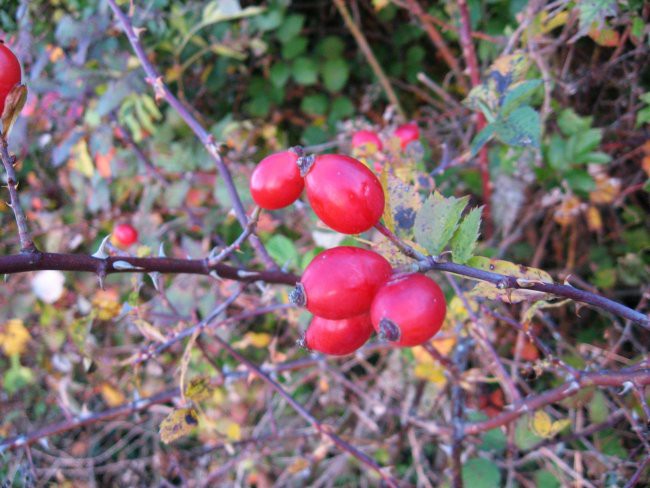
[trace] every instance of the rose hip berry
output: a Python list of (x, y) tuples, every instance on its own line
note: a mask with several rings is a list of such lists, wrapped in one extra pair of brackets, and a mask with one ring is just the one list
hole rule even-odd
[(326, 354), (339, 356), (349, 354), (360, 348), (371, 336), (373, 329), (368, 313), (349, 318), (337, 320), (331, 320), (315, 316), (312, 320), (305, 334), (302, 344), (306, 348)]
[(21, 69), (19, 61), (10, 49), (0, 41), (0, 116), (4, 109), (5, 101), (9, 93), (15, 85), (21, 83)]
[(400, 140), (400, 144), (402, 149), (406, 148), (410, 143), (418, 140), (420, 135), (418, 126), (413, 123), (409, 123), (400, 126), (395, 129), (394, 135)]
[(367, 231), (377, 223), (383, 214), (385, 202), (384, 191), (377, 177), (364, 165), (359, 161), (349, 156), (328, 154), (314, 157), (301, 158), (302, 171), (305, 176), (305, 184), (308, 199), (316, 215), (327, 225), (335, 231), (346, 234), (357, 234)]
[(297, 164), (299, 150), (293, 149), (270, 155), (261, 160), (253, 172), (250, 181), (250, 192), (256, 204), (262, 208), (269, 210), (274, 210), (286, 207), (296, 201), (305, 186)]
[(114, 229), (112, 235), (112, 240), (113, 244), (119, 247), (126, 248), (137, 242), (138, 238), (138, 233), (136, 229), (129, 224), (118, 224)]
[(371, 144), (375, 146), (377, 150), (382, 150), (383, 145), (379, 137), (376, 132), (368, 130), (361, 130), (354, 133), (352, 139), (352, 148), (360, 148), (364, 146)]
[(398, 276), (384, 284), (377, 293), (372, 303), (371, 310), (371, 318), (373, 326), (381, 337), (399, 346), (415, 346), (426, 342), (438, 332), (442, 325), (446, 314), (446, 305), (444, 296), (441, 289), (433, 280), (422, 274), (412, 274)]
[(324, 251), (316, 256), (306, 268), (300, 282), (292, 292), (290, 298), (295, 305), (304, 306), (313, 314), (320, 317), (333, 320), (352, 317), (367, 312), (378, 289), (390, 277), (392, 270), (390, 263), (380, 255), (372, 251), (354, 247), (342, 246)]

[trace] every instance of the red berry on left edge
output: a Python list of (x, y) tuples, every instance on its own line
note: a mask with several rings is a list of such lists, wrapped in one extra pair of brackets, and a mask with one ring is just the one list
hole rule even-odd
[(297, 161), (299, 156), (296, 150), (289, 150), (270, 155), (261, 160), (253, 172), (250, 181), (250, 190), (254, 201), (259, 207), (269, 210), (275, 210), (288, 206), (298, 199), (304, 187), (304, 182), (297, 165)]
[(129, 224), (118, 224), (113, 231), (111, 240), (114, 245), (125, 248), (130, 246), (137, 242), (138, 238), (138, 233), (136, 229)]
[(410, 143), (419, 140), (420, 134), (419, 127), (414, 123), (410, 123), (399, 126), (395, 129), (394, 135), (400, 140), (400, 144), (402, 149), (406, 148)]
[(371, 144), (375, 146), (377, 150), (382, 150), (383, 146), (381, 140), (376, 132), (368, 130), (361, 130), (354, 133), (352, 139), (352, 148), (358, 148)]
[(383, 214), (385, 203), (384, 191), (377, 177), (363, 163), (349, 156), (333, 154), (318, 155), (306, 164), (305, 185), (308, 199), (316, 215), (327, 225), (335, 231), (346, 234), (357, 234), (367, 231), (377, 223)]
[(0, 41), (0, 116), (4, 108), (6, 97), (15, 85), (21, 83), (21, 69), (20, 64), (17, 58), (11, 50)]
[(376, 331), (385, 339), (399, 346), (414, 346), (422, 344), (427, 341), (439, 331), (443, 323), (446, 313), (446, 304), (444, 294), (436, 282), (424, 275), (416, 273), (407, 275), (397, 276), (383, 285), (376, 294), (371, 307), (371, 320)]
[(349, 318), (336, 320), (330, 320), (315, 316), (312, 320), (305, 334), (303, 344), (306, 348), (326, 354), (339, 356), (349, 354), (360, 348), (371, 336), (373, 329), (368, 313)]

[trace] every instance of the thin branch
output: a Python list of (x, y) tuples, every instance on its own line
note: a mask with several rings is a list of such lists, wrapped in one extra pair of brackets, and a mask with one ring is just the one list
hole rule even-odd
[[(214, 336), (213, 339), (234, 358), (243, 364), (249, 371), (257, 376), (266, 383), (273, 389), (302, 417), (313, 426), (315, 430), (327, 437), (339, 448), (352, 456), (376, 473), (391, 487), (398, 487), (398, 481), (394, 478), (386, 473), (383, 468), (368, 456), (332, 432), (331, 427), (322, 424), (298, 402), (277, 382), (268, 374), (259, 367), (238, 352), (218, 336)], [(215, 359), (210, 354), (206, 354), (206, 358), (212, 363), (214, 367), (219, 369)], [(201, 341), (197, 341), (199, 346), (202, 350), (204, 347)]]
[(388, 79), (362, 32), (352, 18), (345, 4), (344, 0), (333, 0), (346, 25), (355, 39), (359, 47), (363, 53), (384, 90), (389, 101), (397, 110), (402, 117), (405, 117), (405, 113)]
[(10, 205), (13, 211), (17, 225), (22, 253), (33, 253), (38, 251), (31, 237), (25, 215), (20, 202), (17, 190), (17, 178), (14, 167), (15, 161), (15, 157), (9, 154), (7, 141), (4, 135), (0, 133), (0, 158), (7, 174), (7, 186), (10, 196)]
[(80, 254), (46, 253), (37, 252), (32, 254), (17, 254), (5, 256), (0, 256), (0, 274), (13, 274), (32, 271), (47, 270), (53, 270), (79, 272), (90, 272), (102, 276), (118, 273), (151, 273), (215, 275), (220, 278), (245, 282), (262, 281), (268, 283), (295, 285), (300, 278), (292, 273), (280, 271), (259, 271), (225, 265), (220, 263), (210, 266), (207, 259), (185, 259), (152, 257), (144, 258), (125, 256), (112, 256), (101, 258)]
[[(109, 5), (120, 22), (127, 37), (147, 76), (146, 80), (153, 88), (157, 99), (165, 99), (175, 111), (179, 114), (201, 142), (214, 162), (219, 173), (223, 179), (236, 216), (244, 230), (248, 224), (248, 219), (231, 174), (219, 152), (213, 135), (207, 132), (197, 120), (190, 113), (187, 109), (172, 93), (164, 82), (162, 76), (148, 59), (138, 35), (129, 19), (113, 0), (108, 0)], [(250, 239), (252, 244), (258, 255), (269, 269), (279, 269), (257, 236), (252, 235)]]
[[(462, 469), (462, 463), (461, 458), (463, 446), (464, 435), (463, 414), (465, 409), (464, 392), (460, 381), (453, 381), (451, 387), (452, 428), (453, 429), (452, 442), (452, 486), (455, 488), (463, 488)], [(467, 337), (459, 340), (454, 351), (453, 361), (457, 370), (462, 371), (466, 370), (467, 359), (471, 349), (470, 345), (473, 341)]]

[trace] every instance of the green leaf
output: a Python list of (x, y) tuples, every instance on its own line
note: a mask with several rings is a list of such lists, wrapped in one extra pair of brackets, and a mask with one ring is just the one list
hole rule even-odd
[(281, 49), (281, 54), (282, 58), (286, 60), (290, 60), (295, 58), (305, 53), (307, 49), (308, 43), (308, 39), (305, 37), (298, 37), (293, 39), (290, 43), (284, 43)]
[(585, 164), (606, 164), (612, 161), (611, 156), (605, 153), (598, 151), (594, 152), (591, 152), (578, 156), (575, 160), (576, 163)]
[(270, 69), (270, 80), (273, 85), (277, 87), (283, 87), (286, 83), (290, 76), (291, 72), (289, 65), (281, 61), (273, 64), (273, 65)]
[(531, 98), (537, 89), (542, 84), (542, 80), (537, 79), (535, 80), (530, 80), (515, 84), (509, 88), (504, 97), (501, 106), (501, 115), (506, 116), (515, 109)]
[(602, 130), (597, 128), (592, 128), (574, 135), (575, 141), (574, 151), (576, 155), (581, 155), (592, 151), (600, 147), (602, 136)]
[(301, 110), (305, 113), (311, 115), (324, 115), (327, 110), (329, 102), (327, 96), (320, 94), (316, 94), (314, 95), (310, 95), (303, 98), (301, 104)]
[(535, 471), (535, 486), (538, 488), (560, 488), (561, 485), (556, 476), (551, 473), (551, 472), (543, 470)]
[(267, 249), (272, 258), (283, 267), (288, 265), (292, 267), (297, 266), (299, 262), (299, 253), (293, 241), (285, 236), (281, 235), (275, 235), (268, 240), (266, 244)]
[(345, 44), (341, 38), (337, 36), (328, 36), (321, 40), (317, 45), (315, 50), (317, 54), (327, 59), (333, 59), (341, 57), (342, 54), (345, 48)]
[(559, 127), (563, 134), (567, 136), (570, 136), (589, 129), (591, 127), (592, 119), (591, 117), (580, 117), (572, 109), (565, 109), (560, 114), (557, 121)]
[(576, 170), (571, 170), (565, 173), (564, 177), (567, 183), (572, 190), (586, 193), (595, 190), (596, 185), (593, 179), (586, 170), (580, 169), (574, 169)]
[(351, 100), (348, 97), (342, 96), (337, 98), (332, 102), (328, 120), (331, 125), (336, 122), (344, 118), (351, 116), (354, 112), (354, 106)]
[(493, 488), (501, 486), (501, 474), (499, 468), (492, 462), (486, 459), (478, 458), (474, 458), (465, 462), (462, 467), (462, 479), (465, 486), (473, 488)]
[(298, 84), (305, 85), (311, 85), (316, 83), (318, 75), (318, 65), (313, 59), (306, 57), (300, 57), (294, 61), (292, 68), (292, 74), (294, 79)]
[(494, 123), (490, 123), (483, 128), (474, 138), (471, 143), (471, 157), (475, 156), (486, 143), (491, 139), (494, 134), (496, 126)]
[(607, 406), (606, 399), (604, 395), (601, 391), (595, 391), (595, 392), (591, 400), (587, 405), (590, 421), (593, 423), (599, 423), (603, 422), (608, 419), (609, 414), (609, 410)]
[(539, 115), (534, 109), (529, 106), (524, 106), (518, 108), (511, 112), (505, 120), (499, 118), (496, 123), (496, 136), (507, 145), (519, 147), (539, 147), (541, 136), (541, 124)]
[(416, 215), (415, 222), (415, 236), (417, 242), (433, 255), (437, 255), (441, 253), (454, 234), (459, 224), (462, 213), (468, 202), (468, 197), (464, 197), (459, 199), (454, 197), (444, 198), (440, 193), (436, 192), (428, 198)]
[(474, 208), (466, 215), (453, 236), (451, 241), (452, 259), (455, 263), (463, 264), (467, 262), (472, 256), (478, 240), (481, 220), (482, 207)]
[(322, 68), (323, 81), (327, 90), (331, 92), (338, 92), (344, 87), (347, 82), (349, 75), (349, 64), (342, 58), (337, 58), (326, 61), (323, 65)]
[(277, 38), (283, 43), (287, 43), (297, 36), (301, 31), (303, 27), (305, 19), (303, 15), (297, 14), (292, 14), (287, 17), (282, 24), (278, 30), (276, 34)]
[(543, 440), (543, 438), (537, 435), (532, 431), (528, 417), (524, 416), (519, 418), (516, 423), (515, 432), (515, 445), (521, 450), (527, 450)]
[(585, 31), (589, 29), (594, 22), (600, 25), (602, 25), (606, 17), (616, 15), (616, 0), (583, 0), (577, 3), (578, 7), (580, 30)]
[(566, 142), (559, 134), (552, 134), (547, 150), (547, 159), (550, 166), (554, 169), (563, 172), (570, 167), (571, 161), (569, 161), (566, 155)]

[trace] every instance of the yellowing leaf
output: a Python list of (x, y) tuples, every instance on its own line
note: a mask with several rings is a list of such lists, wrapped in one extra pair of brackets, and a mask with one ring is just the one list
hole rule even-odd
[(590, 193), (589, 197), (591, 202), (595, 204), (608, 204), (614, 201), (614, 200), (618, 195), (620, 191), (621, 183), (620, 179), (616, 178), (611, 178), (603, 174), (599, 174), (594, 177), (596, 184), (596, 189)]
[(601, 46), (608, 47), (617, 47), (620, 41), (620, 37), (619, 33), (615, 30), (610, 28), (605, 27), (599, 28), (595, 23), (589, 31), (588, 35), (594, 42)]
[(226, 397), (222, 388), (215, 388), (212, 393), (212, 401), (218, 406), (224, 403)]
[(71, 162), (74, 169), (75, 169), (88, 178), (92, 178), (94, 171), (94, 165), (89, 152), (87, 143), (85, 139), (80, 139), (74, 146), (72, 150), (72, 156)]
[(425, 380), (433, 383), (437, 385), (444, 385), (446, 381), (444, 373), (444, 369), (439, 364), (420, 363), (415, 366), (414, 373), (417, 378)]
[(244, 337), (248, 339), (249, 344), (256, 348), (267, 348), (271, 341), (271, 334), (266, 333), (247, 332)]
[(226, 435), (229, 440), (233, 441), (237, 441), (241, 440), (241, 428), (239, 424), (235, 422), (230, 422), (226, 430)]
[(199, 376), (190, 380), (185, 390), (185, 397), (190, 399), (195, 402), (199, 402), (208, 398), (211, 396), (210, 379), (206, 376)]
[(287, 469), (289, 473), (294, 475), (309, 468), (310, 464), (307, 459), (301, 457), (296, 459)]
[(598, 209), (594, 206), (590, 206), (587, 210), (586, 214), (587, 222), (589, 229), (594, 232), (602, 231), (602, 218), (600, 213)]
[(191, 433), (198, 424), (198, 415), (195, 409), (191, 408), (182, 408), (180, 409), (175, 409), (161, 422), (159, 431), (161, 440), (163, 443), (168, 444), (178, 439)]
[(22, 354), (25, 350), (27, 344), (31, 337), (29, 332), (25, 327), (23, 321), (19, 319), (10, 319), (0, 330), (0, 345), (7, 356), (18, 355)]
[(456, 337), (449, 337), (443, 338), (433, 339), (430, 341), (432, 345), (441, 355), (446, 356), (450, 354), (454, 347), (456, 343)]
[(646, 174), (649, 179), (650, 177), (650, 155), (647, 155), (643, 157), (642, 162), (642, 168)]
[(107, 405), (111, 407), (115, 407), (121, 405), (125, 402), (125, 397), (122, 392), (121, 392), (111, 385), (110, 383), (104, 382), (101, 386), (100, 391), (103, 398)]
[(580, 199), (572, 195), (566, 195), (563, 199), (559, 206), (555, 209), (553, 217), (558, 224), (565, 227), (574, 222), (582, 209), (583, 205)]
[(118, 300), (117, 294), (111, 290), (99, 290), (93, 298), (92, 303), (98, 319), (105, 321), (110, 320), (118, 316), (122, 308), (121, 304)]
[(55, 63), (65, 56), (65, 54), (62, 48), (58, 46), (53, 46), (49, 45), (47, 49), (49, 55), (49, 59), (51, 63)]
[(548, 438), (552, 437), (552, 418), (545, 412), (541, 410), (535, 412), (531, 419), (530, 424), (531, 430), (537, 435), (544, 438)]
[(150, 323), (145, 320), (141, 319), (135, 319), (133, 322), (142, 335), (148, 340), (156, 342), (163, 343), (167, 340), (164, 334), (154, 326)]

